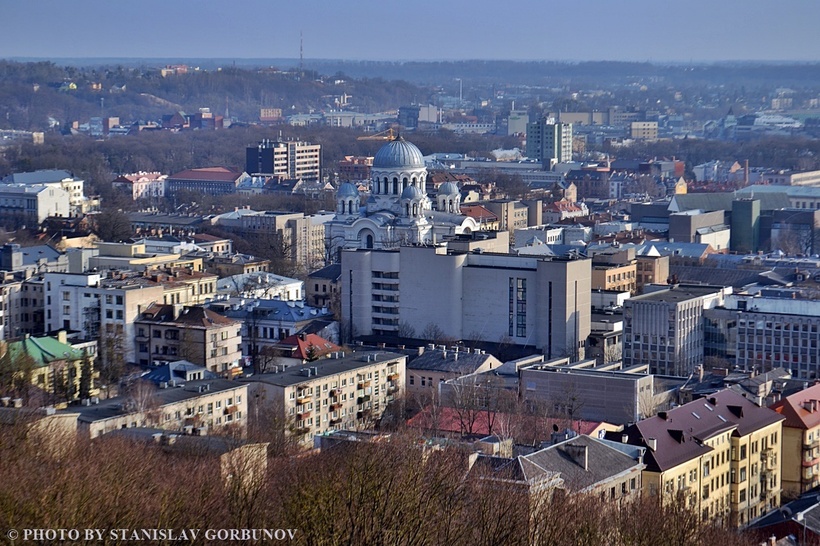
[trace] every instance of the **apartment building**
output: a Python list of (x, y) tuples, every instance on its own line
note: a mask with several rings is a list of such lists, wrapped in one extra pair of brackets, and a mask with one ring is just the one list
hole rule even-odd
[(660, 256), (656, 249), (651, 249), (649, 254), (636, 256), (636, 286), (638, 293), (643, 293), (644, 286), (648, 284), (664, 284), (669, 278), (669, 256)]
[(138, 319), (141, 312), (154, 302), (163, 300), (163, 285), (140, 275), (118, 275), (111, 277), (98, 273), (73, 274), (69, 273), (45, 273), (42, 298), (45, 314), (44, 318), (46, 331), (68, 330), (78, 332), (81, 339), (96, 339), (107, 334), (107, 340), (118, 340), (117, 347), (127, 362), (137, 362), (132, 341), (135, 334), (134, 321)]
[(308, 447), (313, 444), (313, 436), (335, 430), (371, 428), (403, 388), (407, 356), (394, 353), (369, 351), (350, 354), (337, 353), (329, 358), (309, 363), (305, 366), (294, 366), (270, 373), (258, 374), (238, 380), (247, 384), (254, 401), (253, 411), (273, 410), (277, 422), (297, 438), (301, 446)]
[(703, 364), (704, 354), (704, 332), (703, 311), (723, 304), (724, 294), (732, 289), (701, 285), (675, 285), (628, 299), (624, 305), (624, 323), (623, 358), (625, 366), (648, 365), (651, 373), (666, 375), (686, 376), (694, 372), (695, 367)]
[(784, 417), (782, 439), (782, 460), (780, 466), (782, 474), (782, 488), (784, 497), (795, 498), (820, 485), (820, 384), (816, 384), (784, 398), (769, 407)]
[(592, 259), (592, 289), (607, 290), (612, 290), (620, 292), (629, 292), (634, 295), (637, 290), (637, 263), (635, 257), (635, 251), (632, 247), (616, 253), (604, 253), (596, 254)]
[(250, 238), (263, 236), (279, 246), (284, 257), (309, 269), (325, 263), (325, 222), (333, 218), (332, 214), (305, 215), (301, 213), (294, 213), (271, 211), (256, 211), (245, 209), (240, 210), (218, 216), (215, 220), (215, 224), (241, 236)]
[(203, 307), (192, 307), (180, 305), (168, 305), (153, 303), (142, 311), (138, 319), (134, 321), (137, 360), (142, 366), (157, 361), (177, 360), (181, 358), (204, 367), (214, 373), (229, 377), (241, 371), (242, 359), (242, 345), (241, 322), (226, 317)]
[(647, 448), (643, 476), (643, 493), (666, 502), (678, 501), (701, 514), (704, 519), (717, 519), (738, 528), (780, 506), (781, 482), (782, 416), (767, 408), (759, 407), (738, 393), (727, 389), (640, 421), (628, 427), (622, 433), (607, 433), (608, 438)]
[[(9, 272), (0, 271), (0, 341), (4, 341), (18, 336), (24, 333), (22, 329), (22, 314), (28, 312), (22, 305), (23, 281), (19, 276)], [(27, 308), (30, 301), (26, 301)]]
[(281, 179), (300, 179), (304, 181), (320, 181), (322, 164), (321, 157), (321, 145), (298, 141), (275, 141), (268, 139), (264, 139), (256, 146), (246, 148), (246, 172), (255, 175), (265, 175), (277, 177)]
[(526, 128), (527, 138), (526, 154), (528, 158), (539, 160), (548, 168), (557, 163), (564, 163), (572, 161), (572, 152), (573, 130), (571, 124), (561, 123), (556, 123), (553, 118), (543, 118), (533, 123), (528, 123)]
[(244, 428), (248, 413), (248, 385), (223, 379), (206, 379), (208, 380), (191, 381), (176, 387), (165, 386), (157, 389), (147, 384), (138, 384), (131, 394), (102, 400), (95, 399), (88, 405), (70, 407), (65, 413), (78, 415), (78, 427), (80, 432), (90, 438), (95, 438), (117, 430), (144, 427), (204, 435), (230, 427)]

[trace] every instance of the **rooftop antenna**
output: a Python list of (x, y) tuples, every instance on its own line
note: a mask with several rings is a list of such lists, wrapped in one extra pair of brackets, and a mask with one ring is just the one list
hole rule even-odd
[(303, 75), (304, 70), (303, 67), (303, 33), (304, 32), (300, 31), (300, 60), (299, 65), (300, 75)]

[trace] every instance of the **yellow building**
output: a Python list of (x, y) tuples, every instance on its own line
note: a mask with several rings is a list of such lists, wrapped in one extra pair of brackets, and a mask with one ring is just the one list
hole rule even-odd
[(772, 405), (771, 409), (784, 416), (785, 420), (783, 424), (782, 480), (783, 496), (790, 498), (795, 498), (820, 484), (820, 383), (787, 397)]
[[(15, 382), (28, 376), (30, 383), (49, 398), (42, 403), (62, 403), (97, 394), (94, 384), (94, 356), (89, 352), (87, 371), (83, 372), (84, 351), (73, 347), (67, 343), (65, 331), (60, 331), (57, 337), (32, 337), (27, 335), (21, 340), (9, 343), (0, 349), (0, 358), (14, 369)], [(87, 380), (87, 392), (83, 392), (84, 372)], [(25, 386), (16, 391), (26, 390)]]
[(780, 505), (781, 484), (780, 477), (782, 416), (767, 408), (761, 408), (734, 391), (723, 390), (706, 399), (699, 399), (628, 427), (622, 434), (623, 442), (647, 447), (643, 485), (644, 493), (651, 497), (660, 497), (665, 502), (679, 501), (702, 515), (703, 519), (717, 519), (739, 528)]

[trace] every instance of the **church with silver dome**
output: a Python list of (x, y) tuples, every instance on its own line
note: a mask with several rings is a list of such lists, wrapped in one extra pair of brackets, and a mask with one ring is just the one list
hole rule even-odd
[(460, 214), (460, 194), (457, 186), (451, 182), (442, 184), (437, 193), (435, 208), (426, 191), (427, 172), (421, 151), (416, 146), (399, 137), (384, 145), (375, 155), (371, 171), (371, 187), (365, 205), (361, 206), (360, 193), (355, 185), (349, 182), (341, 183), (336, 196), (336, 209), (334, 218), (325, 224), (327, 248), (334, 254), (339, 248), (358, 248), (387, 249), (407, 245), (433, 243), (449, 236), (468, 234), (481, 228), (473, 218)]

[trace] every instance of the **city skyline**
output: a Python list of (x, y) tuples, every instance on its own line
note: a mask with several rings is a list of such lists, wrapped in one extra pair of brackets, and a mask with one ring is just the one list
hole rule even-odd
[(50, 0), (35, 0), (24, 3), (12, 3), (4, 7), (6, 30), (0, 52), (2, 58), (41, 59), (90, 58), (179, 58), (254, 59), (299, 58), (301, 49), (305, 59), (404, 61), (485, 59), (494, 60), (701, 62), (732, 61), (815, 61), (820, 39), (811, 27), (820, 16), (820, 4), (804, 0), (778, 5), (766, 0), (711, 2), (696, 0), (686, 3), (686, 10), (658, 9), (657, 3), (641, 0), (625, 3), (591, 0), (570, 4), (524, 2), (514, 14), (498, 8), (504, 6), (484, 0), (455, 0), (443, 5), (428, 0), (388, 5), (371, 0), (351, 4), (329, 3), (311, 0), (297, 4), (249, 0), (234, 3), (212, 0), (197, 2), (147, 0), (137, 3), (118, 3), (90, 0), (69, 3)]

